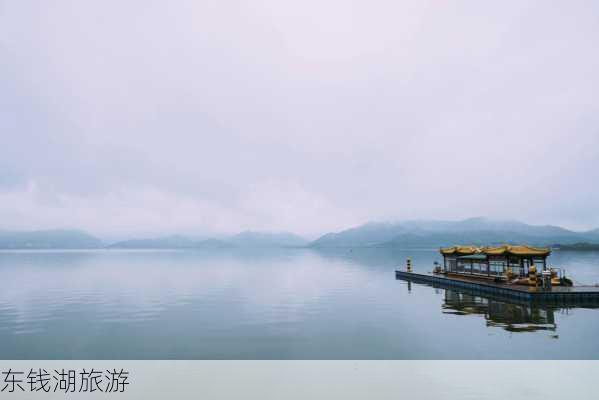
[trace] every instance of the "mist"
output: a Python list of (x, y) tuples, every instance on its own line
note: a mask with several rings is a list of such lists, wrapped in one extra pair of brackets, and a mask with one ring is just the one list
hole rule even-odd
[(482, 2), (366, 1), (179, 1), (167, 3), (155, 1), (52, 2), (0, 1), (0, 229), (78, 228), (106, 236), (170, 233), (221, 234), (247, 230), (292, 231), (309, 237), (373, 220), (458, 219), (481, 215), (587, 230), (599, 226), (599, 54), (599, 6), (594, 2), (576, 1), (566, 4), (535, 1)]

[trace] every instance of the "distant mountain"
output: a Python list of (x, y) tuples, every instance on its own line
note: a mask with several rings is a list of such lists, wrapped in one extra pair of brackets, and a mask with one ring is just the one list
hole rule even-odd
[(337, 233), (329, 233), (324, 235), (310, 244), (313, 247), (351, 247), (353, 246), (360, 247), (376, 245), (390, 241), (395, 237), (401, 234), (410, 232), (405, 225), (396, 223), (378, 223), (372, 222), (357, 227), (348, 229)]
[(176, 235), (163, 237), (146, 239), (135, 239), (127, 240), (115, 243), (107, 247), (112, 248), (135, 249), (158, 248), (156, 249), (167, 248), (192, 248), (196, 246), (197, 242), (187, 237)]
[(584, 243), (567, 244), (567, 245), (556, 244), (552, 246), (554, 249), (562, 251), (599, 251), (599, 244), (595, 243), (586, 243), (582, 242)]
[[(509, 243), (524, 243), (532, 245), (547, 246), (558, 244), (563, 248), (592, 247), (599, 244), (599, 229), (582, 232), (578, 232), (551, 225), (532, 225), (512, 220), (496, 220), (479, 217), (456, 221), (417, 220), (400, 222), (373, 222), (335, 233), (327, 233), (311, 243), (299, 236), (288, 232), (264, 232), (246, 231), (224, 239), (200, 239), (177, 235), (154, 238), (125, 240), (112, 244), (107, 248), (124, 249), (196, 249), (304, 247), (322, 248), (371, 247), (405, 248), (446, 246), (458, 244), (491, 245)], [(0, 249), (74, 249), (101, 248), (105, 246), (101, 240), (85, 232), (77, 230), (44, 230), (42, 231), (0, 231)]]
[(41, 230), (37, 231), (0, 231), (0, 249), (80, 249), (99, 248), (104, 246), (101, 240), (85, 232), (77, 230)]
[(525, 243), (533, 245), (549, 245), (554, 243), (571, 244), (583, 241), (599, 242), (599, 233), (595, 236), (594, 231), (586, 232), (575, 232), (560, 227), (548, 225), (540, 226), (526, 224), (518, 221), (508, 220), (495, 220), (479, 217), (458, 221), (410, 221), (395, 223), (370, 223), (337, 233), (326, 234), (309, 245), (316, 247), (363, 247), (374, 246), (397, 247), (431, 247), (446, 246), (456, 244), (476, 244), (474, 245), (513, 243)]
[(214, 239), (196, 240), (185, 236), (177, 235), (147, 239), (136, 239), (123, 241), (112, 244), (108, 248), (133, 249), (182, 249), (205, 248), (209, 249), (236, 247), (300, 247), (307, 244), (306, 240), (296, 235), (287, 232), (277, 233), (254, 232), (246, 231), (225, 239)]
[(301, 247), (308, 244), (307, 240), (297, 235), (287, 232), (261, 232), (245, 231), (229, 238), (225, 241), (237, 247)]
[(207, 239), (199, 241), (198, 241), (195, 248), (210, 249), (217, 249), (234, 247), (235, 246), (225, 240), (213, 239)]
[(215, 239), (197, 240), (187, 237), (179, 235), (173, 235), (164, 237), (145, 239), (135, 239), (118, 242), (110, 245), (109, 248), (118, 249), (181, 249), (204, 248), (212, 248), (231, 247), (228, 243)]
[(590, 242), (594, 242), (599, 243), (599, 228), (597, 229), (592, 230), (585, 232), (584, 231), (584, 235)]

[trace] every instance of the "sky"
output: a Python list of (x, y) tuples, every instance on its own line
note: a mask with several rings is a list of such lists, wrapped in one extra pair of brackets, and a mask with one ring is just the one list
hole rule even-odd
[(370, 221), (417, 219), (459, 219), (477, 216), (516, 219), (537, 224), (556, 224), (579, 230), (599, 227), (599, 6), (595, 1), (383, 1), (375, 0), (133, 1), (0, 1), (0, 229), (80, 228), (104, 237), (183, 233), (205, 235), (246, 230), (291, 231), (311, 237)]

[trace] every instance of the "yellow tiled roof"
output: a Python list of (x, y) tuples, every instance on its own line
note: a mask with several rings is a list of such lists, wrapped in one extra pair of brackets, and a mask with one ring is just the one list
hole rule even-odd
[(552, 251), (548, 248), (539, 248), (526, 245), (504, 245), (495, 247), (489, 246), (482, 247), (472, 246), (455, 246), (440, 249), (441, 254), (448, 255), (469, 255), (474, 254), (497, 255), (507, 255), (505, 254), (523, 256), (548, 256)]
[(480, 247), (472, 246), (454, 246), (446, 248), (441, 248), (440, 250), (441, 254), (446, 254), (469, 255), (473, 254), (480, 253), (481, 248)]

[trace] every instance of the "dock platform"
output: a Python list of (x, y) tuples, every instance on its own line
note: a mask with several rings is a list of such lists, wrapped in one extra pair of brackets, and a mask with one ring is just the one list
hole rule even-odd
[(549, 289), (504, 283), (498, 283), (490, 281), (483, 281), (466, 277), (447, 277), (443, 275), (416, 273), (396, 270), (396, 279), (408, 281), (416, 283), (422, 283), (430, 285), (434, 287), (463, 289), (469, 292), (483, 295), (486, 294), (498, 297), (522, 301), (565, 305), (582, 306), (586, 304), (593, 305), (599, 304), (599, 286), (574, 286), (570, 287), (556, 286)]

